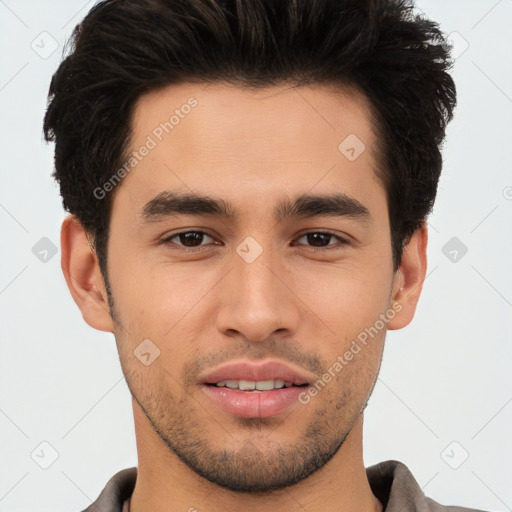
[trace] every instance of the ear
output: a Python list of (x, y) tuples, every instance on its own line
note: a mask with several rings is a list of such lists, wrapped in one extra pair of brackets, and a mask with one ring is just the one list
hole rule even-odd
[(113, 332), (113, 322), (110, 314), (105, 286), (100, 270), (96, 254), (90, 245), (83, 227), (74, 215), (68, 215), (63, 222), (61, 229), (61, 265), (66, 282), (73, 298), (81, 311), (83, 317), (87, 324), (94, 328), (102, 331)]
[(410, 240), (404, 249), (400, 266), (395, 275), (393, 281), (393, 287), (392, 300), (393, 308), (397, 313), (388, 323), (388, 330), (400, 329), (406, 326), (412, 321), (421, 292), (426, 273), (427, 263), (427, 257), (426, 252), (428, 239), (428, 235), (426, 223), (424, 222), (421, 227), (414, 232)]

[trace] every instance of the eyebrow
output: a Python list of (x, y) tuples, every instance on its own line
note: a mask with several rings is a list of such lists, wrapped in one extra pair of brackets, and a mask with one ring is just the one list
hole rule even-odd
[[(280, 201), (274, 211), (274, 217), (277, 222), (289, 218), (310, 218), (318, 216), (332, 216), (347, 217), (362, 222), (368, 222), (372, 219), (369, 210), (356, 199), (343, 193), (334, 194), (304, 194), (292, 199), (287, 198)], [(163, 191), (144, 205), (141, 211), (142, 218), (148, 222), (154, 222), (178, 215), (189, 215), (219, 217), (229, 220), (236, 220), (236, 211), (231, 204), (219, 198), (191, 193), (180, 193), (168, 191)]]

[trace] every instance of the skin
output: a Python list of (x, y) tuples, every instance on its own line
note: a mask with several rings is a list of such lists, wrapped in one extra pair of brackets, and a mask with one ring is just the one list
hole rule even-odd
[[(365, 97), (322, 84), (293, 89), (284, 85), (252, 91), (222, 83), (206, 85), (184, 83), (149, 93), (138, 100), (133, 119), (132, 150), (141, 147), (155, 128), (192, 96), (199, 104), (159, 142), (114, 191), (108, 250), (108, 274), (114, 309), (110, 309), (104, 280), (83, 228), (72, 215), (64, 220), (62, 232), (62, 267), (71, 292), (87, 323), (96, 329), (114, 332), (125, 377), (132, 394), (138, 456), (138, 476), (131, 502), (131, 512), (201, 510), (212, 512), (246, 509), (254, 511), (382, 511), (382, 505), (372, 493), (366, 476), (362, 452), (363, 412), (377, 379), (387, 329), (400, 329), (412, 321), (426, 272), (427, 227), (418, 228), (405, 248), (399, 270), (394, 272), (385, 188), (377, 175), (376, 137)], [(307, 404), (295, 403), (277, 416), (261, 419), (236, 417), (219, 408), (200, 389), (198, 376), (216, 365), (237, 359), (269, 359), (283, 361), (319, 379), (364, 331), (395, 305), (401, 310)], [(307, 193), (328, 194), (340, 192), (358, 200), (371, 213), (366, 223), (343, 215), (275, 220), (272, 213), (279, 200)], [(230, 203), (237, 215), (232, 219), (189, 215), (167, 216), (148, 222), (140, 214), (146, 203), (165, 190), (210, 195)], [(349, 161), (337, 148), (348, 134), (356, 134), (367, 148), (355, 161)], [(148, 337), (160, 349), (160, 356), (146, 367), (133, 352)], [(256, 260), (248, 264), (235, 250), (250, 235), (264, 250)], [(187, 230), (207, 233), (194, 244), (177, 237), (163, 244), (163, 239)], [(350, 243), (327, 237), (316, 244), (302, 234), (330, 230)]]

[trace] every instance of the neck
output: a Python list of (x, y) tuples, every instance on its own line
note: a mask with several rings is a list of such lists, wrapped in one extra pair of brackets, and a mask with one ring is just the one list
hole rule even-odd
[(363, 415), (361, 414), (339, 450), (327, 464), (304, 480), (292, 486), (276, 491), (254, 494), (231, 491), (215, 485), (193, 471), (171, 452), (156, 433), (139, 406), (134, 402), (134, 411), (138, 458), (138, 470), (135, 488), (130, 501), (130, 512), (195, 512), (207, 510), (211, 512), (234, 512), (245, 508), (255, 512), (302, 512), (306, 510), (321, 510), (325, 512), (337, 512), (357, 510), (361, 512), (382, 512), (382, 505), (371, 491), (362, 457), (362, 443)]

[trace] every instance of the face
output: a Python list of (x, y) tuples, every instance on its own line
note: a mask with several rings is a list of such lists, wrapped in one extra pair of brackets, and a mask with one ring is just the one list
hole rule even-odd
[(363, 411), (375, 383), (380, 364), (387, 322), (397, 311), (391, 298), (397, 281), (392, 264), (391, 239), (385, 188), (376, 174), (376, 140), (365, 98), (320, 85), (300, 88), (274, 87), (251, 91), (219, 83), (208, 86), (188, 83), (172, 86), (143, 96), (136, 105), (130, 151), (138, 152), (126, 176), (114, 192), (108, 251), (108, 270), (116, 338), (122, 367), (137, 406), (170, 450), (197, 473), (222, 486), (237, 490), (263, 491), (288, 486), (317, 471), (335, 455)]

